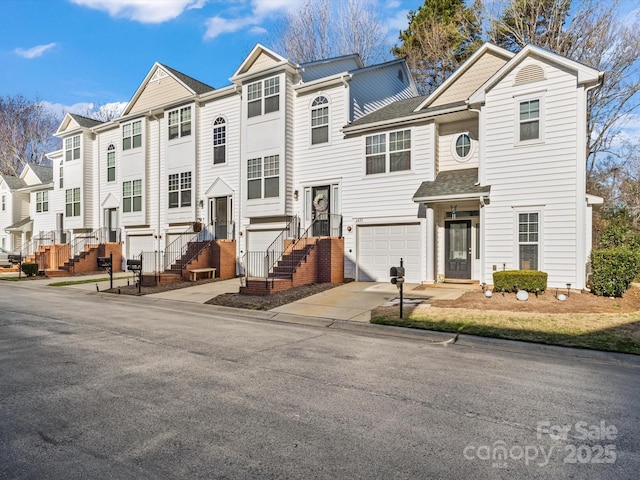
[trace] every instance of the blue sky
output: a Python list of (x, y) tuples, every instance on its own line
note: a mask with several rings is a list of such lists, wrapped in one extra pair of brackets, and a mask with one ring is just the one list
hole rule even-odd
[[(274, 35), (273, 27), (287, 12), (300, 6), (303, 0), (0, 0), (0, 15), (3, 19), (0, 37), (0, 95), (21, 95), (51, 103), (60, 111), (69, 109), (83, 111), (82, 104), (91, 103), (98, 105), (129, 101), (155, 61), (161, 62), (217, 88), (224, 86), (256, 43), (269, 44)], [(390, 48), (396, 40), (398, 31), (407, 27), (407, 12), (423, 4), (423, 0), (373, 0), (389, 33)]]

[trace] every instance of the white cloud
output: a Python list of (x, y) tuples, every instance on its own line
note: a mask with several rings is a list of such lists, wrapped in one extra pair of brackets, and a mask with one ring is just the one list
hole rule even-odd
[(252, 17), (230, 19), (226, 19), (218, 16), (210, 18), (206, 22), (207, 29), (204, 36), (205, 40), (211, 40), (222, 34), (231, 33), (238, 31), (247, 26), (251, 26), (257, 23)]
[(120, 17), (125, 18), (143, 23), (161, 23), (175, 18), (181, 15), (185, 10), (190, 9), (202, 8), (207, 0), (164, 0), (160, 1), (154, 0), (70, 0), (79, 5), (106, 12), (113, 17)]
[(24, 58), (31, 59), (42, 56), (46, 51), (51, 49), (58, 45), (55, 42), (43, 45), (39, 45), (28, 49), (16, 48), (13, 52)]
[(298, 10), (302, 5), (301, 0), (252, 0), (252, 7), (254, 15), (259, 18), (278, 13), (292, 13)]

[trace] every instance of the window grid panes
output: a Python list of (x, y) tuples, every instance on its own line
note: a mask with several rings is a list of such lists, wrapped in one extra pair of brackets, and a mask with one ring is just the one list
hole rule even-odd
[(469, 134), (462, 134), (457, 137), (456, 143), (455, 150), (456, 148), (456, 153), (460, 158), (464, 158), (470, 153), (471, 147), (471, 140)]
[(312, 105), (311, 117), (312, 137), (312, 145), (328, 142), (328, 134), (329, 112), (328, 101), (326, 97), (322, 96), (315, 99)]
[(385, 173), (386, 153), (386, 134), (380, 134), (366, 137), (366, 174)]
[(277, 154), (272, 156), (268, 156), (264, 158), (264, 198), (279, 197), (279, 157)]
[(247, 175), (248, 181), (248, 199), (256, 199), (262, 197), (261, 183), (262, 183), (262, 158), (254, 158), (252, 159), (248, 159)]
[(265, 111), (265, 113), (275, 112), (279, 110), (279, 76), (264, 80)]
[(250, 118), (256, 116), (262, 115), (262, 82), (256, 82), (247, 86), (247, 90), (248, 110), (248, 117)]
[(539, 234), (539, 213), (520, 213), (518, 217), (519, 219), (518, 235), (519, 241), (519, 260), (521, 270), (538, 270)]
[(80, 156), (80, 136), (76, 134), (76, 136), (65, 139), (65, 161), (79, 160)]
[(46, 192), (37, 192), (36, 195), (36, 211), (37, 213), (46, 212), (48, 211), (48, 192), (44, 191)]
[(221, 164), (226, 162), (226, 121), (220, 117), (215, 120), (214, 124), (213, 135), (214, 155), (213, 164)]
[(63, 187), (64, 181), (63, 183), (64, 173), (64, 168), (62, 163), (61, 161), (59, 168), (59, 188), (62, 189)]
[(180, 185), (181, 193), (180, 197), (181, 207), (191, 206), (191, 195), (192, 175), (190, 171), (188, 172), (184, 172), (180, 174)]
[(188, 106), (168, 112), (168, 136), (169, 140), (183, 137), (191, 135), (191, 107)]
[(75, 188), (71, 189), (67, 189), (65, 192), (65, 216), (69, 217), (78, 216), (80, 215), (80, 188)]
[(123, 151), (135, 148), (141, 147), (142, 144), (141, 139), (142, 122), (143, 121), (139, 120), (123, 125), (122, 133), (123, 137)]
[(402, 131), (389, 133), (389, 150), (390, 154), (389, 165), (389, 170), (392, 172), (406, 170), (410, 170), (410, 159), (411, 139), (409, 130)]
[(520, 102), (520, 111), (519, 115), (520, 129), (520, 141), (533, 140), (539, 138), (540, 100), (532, 100), (528, 101)]
[(115, 181), (115, 145), (109, 145), (107, 153), (107, 181), (110, 182)]
[(126, 213), (142, 211), (142, 180), (134, 180), (132, 181), (127, 181), (123, 182), (123, 212)]
[(169, 201), (168, 208), (179, 208), (179, 198), (180, 178), (180, 174), (170, 174), (169, 176), (168, 183)]

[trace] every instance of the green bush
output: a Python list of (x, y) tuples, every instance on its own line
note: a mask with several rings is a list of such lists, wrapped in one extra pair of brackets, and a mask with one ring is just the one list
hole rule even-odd
[(22, 270), (25, 274), (27, 276), (33, 276), (37, 275), (39, 268), (37, 263), (22, 263)]
[(622, 246), (612, 248), (593, 250), (591, 254), (591, 265), (592, 273), (591, 286), (595, 294), (601, 296), (605, 296), (620, 297), (629, 287), (632, 281), (637, 277), (640, 272), (640, 255), (638, 251), (629, 247)]
[(515, 292), (518, 290), (524, 290), (528, 292), (546, 291), (548, 274), (545, 272), (534, 270), (510, 270), (508, 271), (502, 271), (494, 272), (493, 279), (494, 290), (496, 291)]

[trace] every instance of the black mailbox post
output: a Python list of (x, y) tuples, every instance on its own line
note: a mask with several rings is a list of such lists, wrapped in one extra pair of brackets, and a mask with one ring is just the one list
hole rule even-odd
[(142, 275), (142, 253), (139, 259), (127, 259), (127, 270), (132, 272), (137, 275), (138, 279), (138, 293), (142, 292), (141, 291)]
[(22, 255), (20, 254), (9, 254), (8, 257), (8, 261), (13, 265), (17, 264), (18, 266), (19, 278), (18, 276), (19, 281), (21, 279), (22, 263)]
[(110, 289), (113, 289), (113, 269), (112, 265), (113, 261), (113, 255), (114, 254), (110, 253), (109, 257), (98, 257), (97, 260), (98, 268), (102, 268), (108, 272), (110, 277)]
[(404, 281), (405, 269), (403, 265), (403, 259), (401, 258), (399, 267), (391, 267), (390, 270), (391, 283), (397, 286), (399, 290), (400, 294), (399, 309), (399, 315), (401, 320), (403, 317), (403, 287)]

